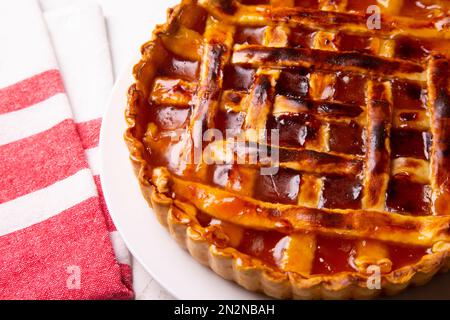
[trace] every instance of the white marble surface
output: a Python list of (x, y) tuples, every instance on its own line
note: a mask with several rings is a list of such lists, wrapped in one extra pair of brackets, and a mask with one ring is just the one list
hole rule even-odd
[[(167, 8), (178, 3), (180, 0), (40, 0), (42, 8), (44, 11), (80, 3), (81, 2), (96, 2), (100, 4), (105, 15), (113, 62), (114, 70), (116, 77), (130, 63), (130, 59), (136, 56), (139, 51), (140, 45), (149, 39), (152, 31), (157, 23), (161, 23), (165, 21)], [(174, 298), (162, 288), (144, 269), (134, 257), (132, 261), (133, 277), (133, 281), (136, 297), (139, 300), (155, 299), (162, 300)]]
[(168, 300), (175, 299), (154, 280), (136, 259), (133, 258), (132, 264), (133, 274), (133, 282), (135, 293), (135, 298), (138, 300)]

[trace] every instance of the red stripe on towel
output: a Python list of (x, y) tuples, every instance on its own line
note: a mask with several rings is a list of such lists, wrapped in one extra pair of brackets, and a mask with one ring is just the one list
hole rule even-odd
[(0, 167), (0, 203), (3, 203), (51, 185), (74, 174), (80, 170), (88, 167), (81, 144), (74, 125), (73, 120), (65, 120), (56, 126), (48, 130), (38, 134), (0, 147), (0, 157), (2, 160)]
[(96, 147), (99, 145), (99, 137), (102, 120), (101, 118), (77, 124), (77, 129), (81, 138), (82, 143), (84, 149), (88, 149)]
[(103, 192), (100, 179), (100, 176), (96, 175), (98, 176), (94, 176), (94, 180), (99, 194), (100, 203), (105, 216), (106, 223), (108, 231), (112, 232), (117, 230), (111, 217), (109, 212), (105, 201)]
[(128, 299), (134, 295), (129, 288), (129, 280), (122, 279), (123, 268), (117, 264), (97, 198), (87, 200), (43, 222), (0, 238), (0, 299)]
[(37, 75), (13, 85), (0, 90), (0, 114), (7, 113), (29, 107), (38, 103), (46, 100), (59, 93), (64, 93), (65, 91), (62, 79), (59, 70), (50, 70)]

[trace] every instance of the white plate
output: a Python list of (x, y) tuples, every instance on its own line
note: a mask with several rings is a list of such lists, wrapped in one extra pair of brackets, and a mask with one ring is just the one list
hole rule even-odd
[[(138, 184), (130, 163), (128, 150), (123, 139), (123, 134), (126, 128), (124, 117), (124, 112), (126, 104), (126, 93), (129, 86), (133, 83), (132, 72), (132, 67), (138, 59), (136, 58), (119, 78), (113, 90), (102, 127), (100, 140), (102, 169), (101, 180), (107, 205), (116, 226), (134, 257), (138, 260), (155, 279), (175, 297), (181, 299), (265, 299), (262, 295), (246, 291), (234, 283), (224, 280), (209, 269), (196, 262), (187, 252), (180, 248), (163, 227), (157, 222), (156, 218), (141, 194)], [(433, 278), (431, 283), (424, 287), (410, 289), (396, 298), (403, 299), (450, 299), (450, 274)]]

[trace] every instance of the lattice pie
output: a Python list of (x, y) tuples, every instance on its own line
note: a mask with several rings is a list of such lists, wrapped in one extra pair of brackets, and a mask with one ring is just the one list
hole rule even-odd
[(153, 208), (159, 220), (193, 257), (223, 277), (235, 281), (246, 289), (260, 291), (277, 298), (369, 298), (383, 293), (396, 294), (409, 285), (422, 285), (438, 271), (446, 271), (450, 265), (450, 1), (441, 0), (183, 0), (181, 4), (169, 11), (167, 23), (156, 28), (152, 40), (142, 46), (142, 59), (134, 68), (135, 82), (129, 90), (126, 139), (133, 164), (145, 197)]

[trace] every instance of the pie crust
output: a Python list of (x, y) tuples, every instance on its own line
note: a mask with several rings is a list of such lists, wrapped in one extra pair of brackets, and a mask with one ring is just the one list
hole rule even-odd
[[(151, 40), (142, 46), (142, 59), (134, 68), (135, 82), (128, 91), (126, 144), (143, 194), (161, 223), (181, 246), (187, 249), (194, 258), (226, 279), (234, 281), (248, 290), (261, 292), (278, 299), (362, 299), (398, 293), (410, 285), (423, 285), (437, 273), (450, 269), (450, 69), (450, 5), (445, 1), (422, 0), (420, 7), (413, 0), (387, 0), (380, 4), (373, 0), (182, 0), (181, 4), (169, 10), (167, 23), (157, 27)], [(270, 152), (279, 151), (279, 171), (270, 177), (256, 174), (264, 165), (260, 160), (256, 165), (216, 164), (187, 165), (182, 160), (193, 155), (192, 130), (195, 120), (200, 120), (205, 129), (280, 129), (280, 147), (270, 146)], [(374, 265), (380, 273), (380, 288), (368, 287)], [(213, 141), (211, 158), (221, 158), (221, 145)], [(246, 139), (260, 143), (259, 137), (249, 134)], [(381, 10), (379, 25), (372, 13)], [(175, 143), (173, 139), (174, 132), (180, 133)], [(369, 20), (376, 28), (368, 29)]]

